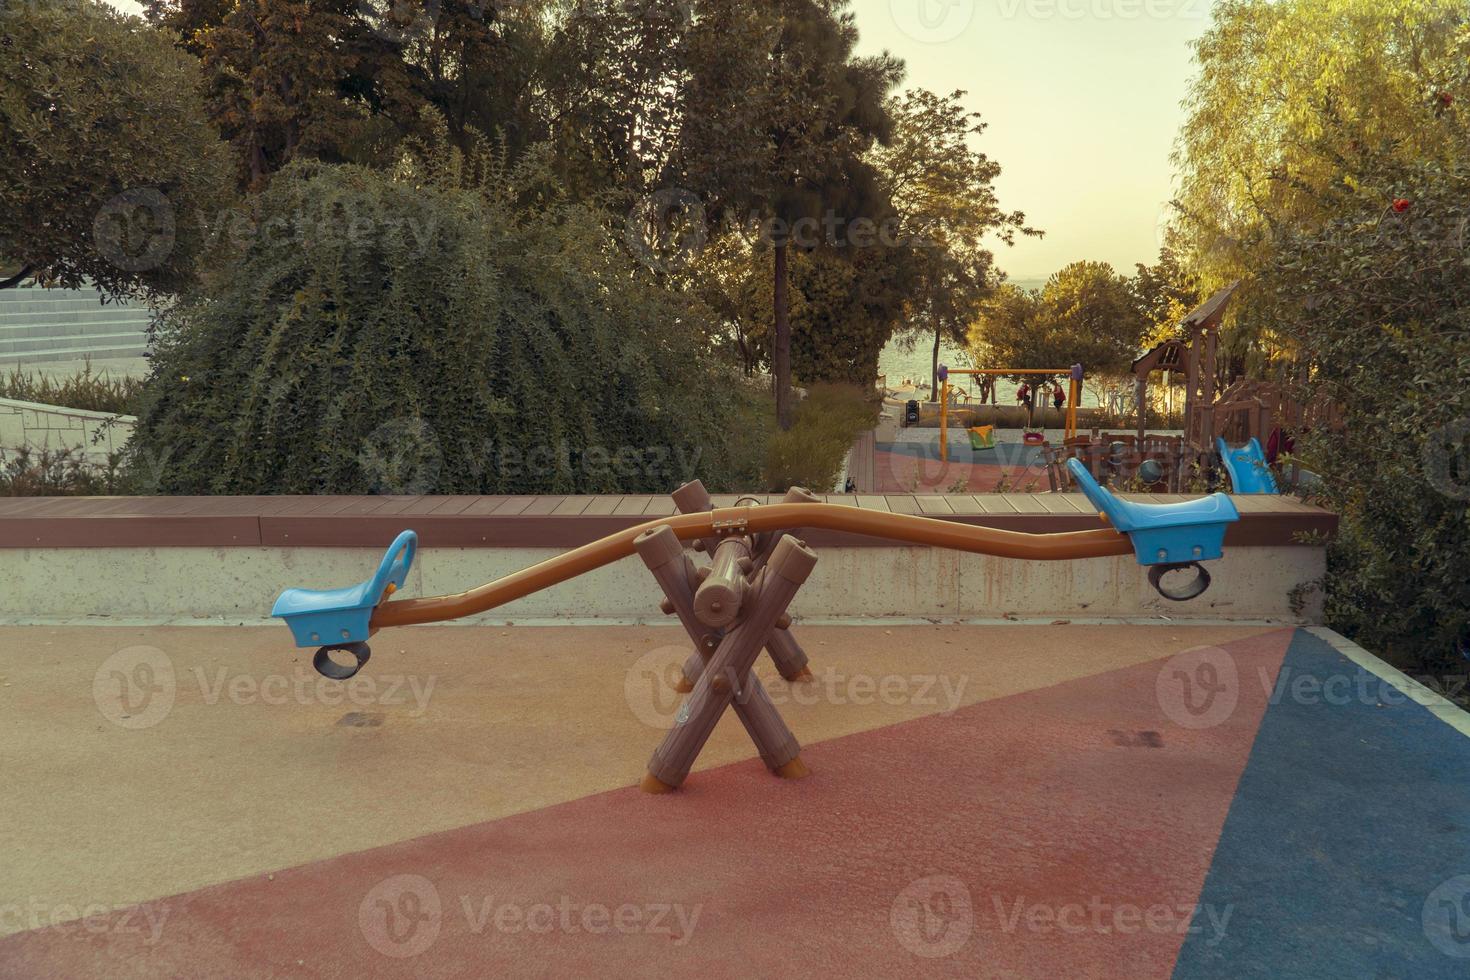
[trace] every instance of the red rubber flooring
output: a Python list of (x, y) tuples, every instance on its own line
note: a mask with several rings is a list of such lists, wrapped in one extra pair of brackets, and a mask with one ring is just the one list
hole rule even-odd
[[(7, 976), (363, 977), (368, 976), (727, 976), (902, 975), (1150, 978), (1170, 976), (1189, 928), (1210, 930), (1212, 919), (1195, 904), (1293, 630), (1273, 630), (1227, 644), (1242, 674), (1263, 681), (1239, 685), (1239, 701), (1225, 722), (1195, 730), (1171, 722), (1162, 709), (1156, 661), (805, 747), (812, 777), (791, 783), (773, 779), (755, 760), (695, 774), (681, 793), (652, 798), (630, 788), (368, 851), (354, 852), (348, 839), (337, 858), (192, 892), (85, 924), (20, 933), (0, 940), (0, 974)], [(152, 942), (146, 913), (162, 919)]]

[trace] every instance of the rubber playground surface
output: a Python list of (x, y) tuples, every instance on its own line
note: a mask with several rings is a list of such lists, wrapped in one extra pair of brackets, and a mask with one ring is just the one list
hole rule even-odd
[[(1004, 481), (1010, 488), (1023, 492), (1034, 482), (1032, 489), (1046, 491), (1048, 484), (1040, 448), (1022, 444), (1017, 430), (1002, 430), (993, 449), (975, 450), (971, 448), (968, 431), (962, 427), (951, 427), (948, 432), (949, 458), (941, 461), (939, 450), (939, 430), (930, 428), (899, 429), (892, 442), (878, 442), (874, 448), (875, 493), (992, 492)], [(1061, 432), (1049, 433), (1055, 442), (1060, 441)]]
[(796, 626), (816, 676), (795, 688), (759, 667), (813, 774), (791, 782), (770, 776), (728, 714), (680, 792), (650, 797), (635, 787), (678, 702), (668, 683), (686, 652), (679, 629), (644, 627), (426, 627), (382, 633), (364, 673), (346, 684), (318, 679), (279, 628), (0, 628), (0, 717), (5, 718), (5, 785), (0, 797), (0, 977), (733, 976), (1181, 977), (1467, 977), (1470, 969), (1470, 719), (1322, 631), (1270, 626), (1135, 624)]

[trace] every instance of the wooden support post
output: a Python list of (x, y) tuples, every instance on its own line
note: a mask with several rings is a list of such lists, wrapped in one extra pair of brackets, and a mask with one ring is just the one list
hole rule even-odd
[[(696, 616), (695, 601), (684, 566), (687, 561), (681, 544), (672, 530), (664, 526), (636, 538), (635, 547), (665, 594), (667, 603), (679, 618), (697, 649), (692, 658), (700, 662), (695, 679), (705, 674), (704, 667), (714, 648), (714, 636)], [(809, 772), (799, 758), (800, 745), (783, 721), (765, 689), (753, 672), (747, 669), (732, 700), (733, 707), (767, 767), (784, 778), (800, 778)], [(655, 785), (645, 780), (645, 788), (656, 791), (675, 785), (655, 777)]]
[[(676, 715), (674, 726), (653, 754), (642, 787), (649, 792), (661, 792), (680, 786), (727, 706), (757, 704), (756, 681), (750, 671), (768, 636), (816, 564), (816, 555), (789, 535), (784, 535), (776, 547), (768, 563), (758, 577), (745, 604), (744, 618), (724, 638)], [(663, 555), (654, 555), (655, 560), (666, 559), (670, 547), (654, 543), (647, 548), (663, 548)]]

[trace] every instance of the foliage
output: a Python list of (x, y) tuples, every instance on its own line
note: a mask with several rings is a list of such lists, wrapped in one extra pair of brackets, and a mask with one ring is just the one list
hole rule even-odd
[(423, 135), (424, 109), (432, 109), (461, 149), (470, 146), (475, 132), (497, 132), (519, 149), (539, 135), (529, 106), (545, 33), (539, 17), (543, 3), (504, 4), (469, 0), (246, 0), (236, 3), (147, 0), (150, 20), (180, 34), (184, 46), (202, 60), (209, 113), (234, 149), (241, 184), (259, 191), (270, 176), (297, 158), (384, 165), (405, 137)]
[(128, 452), (160, 475), (159, 491), (220, 493), (433, 492), (445, 493), (662, 491), (696, 475), (713, 487), (728, 486), (737, 461), (718, 451), (738, 409), (738, 389), (703, 349), (698, 320), (708, 313), (685, 296), (657, 289), (614, 242), (595, 212), (564, 203), (526, 211), (518, 206), (524, 187), (544, 184), (546, 174), (528, 164), (507, 171), (500, 156), (459, 154), (440, 143), (429, 157), (408, 157), (395, 177), (357, 167), (298, 163), (281, 172), (255, 200), (258, 229), (206, 294), (187, 296), (165, 317), (144, 413)]
[(198, 65), (163, 33), (94, 0), (55, 0), (0, 7), (5, 43), (0, 46), (0, 216), (0, 254), (59, 286), (75, 288), (90, 280), (109, 295), (168, 293), (190, 281), (203, 236), (202, 221), (219, 210), (229, 184), (227, 155), (208, 122), (198, 92)]
[(120, 456), (112, 453), (102, 465), (88, 461), (81, 448), (57, 451), (45, 449), (37, 450), (24, 447), (14, 450), (0, 449), (0, 496), (28, 497), (47, 496), (91, 496), (128, 494), (132, 486), (122, 470)]
[(936, 371), (941, 340), (963, 343), (997, 277), (989, 238), (1011, 245), (1017, 233), (1040, 236), (1040, 231), (1027, 227), (1022, 213), (1002, 211), (992, 183), (1001, 173), (1000, 165), (970, 145), (986, 130), (979, 113), (969, 112), (962, 106), (963, 90), (943, 97), (919, 88), (889, 102), (896, 132), (888, 145), (874, 148), (874, 161), (897, 215), (904, 244), (912, 250), (913, 282), (906, 303), (905, 340), (933, 337), (931, 369)]
[(874, 426), (877, 420), (877, 406), (867, 391), (852, 385), (821, 384), (812, 386), (797, 407), (791, 428), (771, 432), (764, 474), (765, 487), (772, 492), (780, 492), (796, 485), (817, 493), (830, 492), (835, 486), (844, 460), (858, 435)]
[(1130, 287), (1136, 302), (1150, 324), (1143, 339), (1146, 348), (1179, 335), (1179, 325), (1187, 315), (1205, 300), (1196, 277), (1184, 261), (1177, 247), (1177, 235), (1170, 234), (1161, 249), (1155, 265), (1136, 264)]
[[(1455, 650), (1470, 642), (1470, 390), (1464, 382), (1470, 375), (1470, 167), (1445, 168), (1426, 163), (1366, 175), (1354, 209), (1284, 240), (1279, 264), (1267, 273), (1263, 286), (1274, 301), (1277, 322), (1313, 370), (1302, 397), (1330, 399), (1343, 413), (1342, 426), (1318, 426), (1298, 440), (1299, 461), (1322, 477), (1325, 503), (1340, 514), (1341, 526), (1329, 552), (1326, 610), (1331, 624), (1399, 662), (1433, 670), (1460, 660)], [(1389, 203), (1396, 199), (1411, 201), (1407, 212), (1398, 215)]]
[(17, 367), (7, 376), (0, 376), (0, 397), (88, 411), (126, 415), (135, 414), (141, 403), (142, 381), (132, 378), (109, 378), (105, 371), (94, 375), (89, 361), (72, 377), (58, 378), (26, 372)]
[(1292, 357), (1274, 331), (1269, 300), (1257, 300), (1252, 275), (1271, 266), (1280, 240), (1359, 208), (1370, 174), (1419, 160), (1447, 165), (1467, 158), (1463, 124), (1470, 107), (1470, 18), (1463, 0), (1227, 0), (1212, 9), (1213, 27), (1195, 44), (1199, 73), (1192, 84), (1176, 156), (1182, 179), (1175, 218), (1186, 260), (1205, 295), (1240, 277), (1247, 281), (1235, 299), (1222, 336), (1222, 355), (1238, 371), (1261, 369), (1269, 360)]
[(970, 335), (970, 354), (976, 366), (1020, 368), (1066, 368), (1075, 363), (1082, 363), (1089, 377), (1106, 378), (1122, 375), (1137, 355), (1148, 324), (1127, 279), (1117, 274), (1107, 263), (1079, 262), (1067, 266), (1052, 276), (1040, 291), (1024, 291), (1006, 283), (984, 307)]
[(677, 155), (679, 172), (717, 221), (732, 211), (738, 221), (749, 215), (765, 220), (764, 234), (771, 244), (773, 287), (771, 353), (779, 424), (790, 425), (791, 328), (787, 302), (787, 264), (791, 245), (807, 250), (848, 242), (851, 222), (860, 217), (880, 223), (890, 211), (875, 172), (863, 154), (891, 135), (893, 124), (883, 100), (902, 75), (902, 65), (887, 56), (856, 57), (857, 30), (846, 0), (793, 0), (785, 4), (753, 6), (739, 0), (711, 0), (700, 5), (688, 36), (688, 76)]

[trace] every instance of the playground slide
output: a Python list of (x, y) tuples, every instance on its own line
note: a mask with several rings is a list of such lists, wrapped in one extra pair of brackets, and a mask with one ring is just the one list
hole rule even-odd
[(1217, 438), (1217, 447), (1222, 461), (1229, 475), (1234, 493), (1242, 495), (1269, 494), (1279, 494), (1279, 489), (1258, 439), (1253, 437), (1243, 446), (1236, 448), (1229, 447), (1223, 438)]

